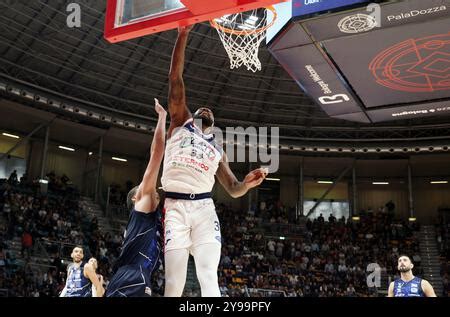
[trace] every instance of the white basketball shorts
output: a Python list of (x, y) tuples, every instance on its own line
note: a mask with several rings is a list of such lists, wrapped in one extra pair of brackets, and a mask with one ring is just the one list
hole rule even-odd
[(183, 249), (187, 249), (191, 250), (199, 245), (212, 243), (221, 244), (221, 240), (220, 223), (215, 210), (215, 206), (212, 199), (192, 200), (183, 200), (167, 198), (165, 200), (164, 230), (165, 234), (164, 238), (165, 244), (164, 253), (170, 250)]

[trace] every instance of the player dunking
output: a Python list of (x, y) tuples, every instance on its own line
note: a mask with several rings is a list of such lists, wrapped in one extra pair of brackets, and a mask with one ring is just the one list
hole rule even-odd
[(405, 255), (401, 255), (398, 260), (398, 270), (402, 277), (390, 283), (388, 293), (388, 297), (436, 297), (436, 295), (433, 288), (429, 282), (423, 279), (416, 277), (412, 274), (412, 269), (414, 266), (409, 257)]
[[(77, 246), (72, 250), (71, 256), (73, 260), (72, 264), (68, 266), (66, 284), (59, 297), (102, 297), (104, 293), (104, 289), (102, 284), (96, 273), (92, 262), (88, 263), (83, 262), (84, 254), (83, 247)], [(96, 290), (95, 294), (92, 293), (92, 289), (94, 286)]]
[(226, 155), (215, 141), (211, 131), (214, 124), (214, 117), (212, 111), (207, 108), (198, 108), (193, 117), (187, 106), (183, 76), (185, 53), (188, 37), (192, 26), (179, 28), (178, 38), (174, 48), (169, 78), (169, 112), (171, 120), (168, 135), (162, 180), (163, 189), (166, 193), (165, 210), (165, 296), (181, 296), (185, 285), (189, 252), (193, 255), (202, 296), (215, 297), (220, 296), (217, 272), (221, 251), (221, 240), (220, 225), (211, 196), (211, 191), (214, 185), (216, 176), (227, 192), (234, 198), (240, 197), (246, 194), (248, 190), (261, 184), (267, 173), (263, 168), (250, 172), (245, 178), (243, 182), (238, 181), (229, 166)]
[(161, 214), (158, 207), (159, 203), (159, 196), (156, 190), (157, 180), (164, 152), (165, 142), (165, 126), (167, 113), (155, 98), (155, 109), (159, 116), (151, 147), (150, 159), (140, 185), (132, 189), (129, 193), (127, 199), (127, 204), (131, 211), (129, 219), (124, 236), (125, 238), (122, 247), (121, 253), (114, 267), (115, 272), (108, 286), (106, 294), (107, 297), (145, 297), (151, 295), (151, 274), (158, 264), (161, 251), (160, 235), (162, 234)]

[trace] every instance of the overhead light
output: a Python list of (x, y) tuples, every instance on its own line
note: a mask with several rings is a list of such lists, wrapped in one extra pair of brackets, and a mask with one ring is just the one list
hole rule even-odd
[(331, 181), (319, 181), (316, 183), (321, 184), (332, 184), (335, 182)]
[(42, 184), (48, 184), (48, 180), (44, 179), (39, 179), (39, 183)]
[(356, 216), (352, 217), (352, 220), (355, 221), (359, 221), (360, 219), (360, 217), (359, 216)]
[(278, 182), (282, 179), (277, 178), (267, 178), (264, 180), (271, 181), (276, 181)]
[(124, 162), (127, 162), (127, 159), (125, 159), (117, 157), (112, 157), (112, 161), (113, 160)]
[(50, 99), (49, 98), (47, 102), (48, 104), (49, 105), (56, 108), (60, 108), (62, 107), (62, 103), (59, 101), (54, 100)]
[(8, 85), (7, 91), (12, 94), (19, 96), (21, 95), (21, 90), (15, 87), (9, 86)]
[(34, 100), (34, 94), (28, 91), (24, 90), (21, 91), (21, 96), (24, 98), (32, 100)]
[(389, 182), (374, 182), (371, 184), (376, 185), (389, 185)]
[(7, 133), (2, 133), (2, 135), (8, 137), (17, 139), (21, 138), (19, 136)]
[(94, 152), (89, 152), (88, 154), (90, 157), (93, 153)]
[(280, 235), (279, 240), (285, 240), (285, 237), (281, 236)]
[(434, 184), (448, 184), (448, 181), (432, 181), (429, 183)]
[(39, 95), (35, 95), (34, 99), (36, 99), (34, 100), (40, 103), (46, 104), (48, 103), (48, 99), (45, 97)]
[(410, 217), (409, 220), (411, 222), (415, 222), (417, 219), (414, 217)]
[(58, 146), (59, 148), (65, 150), (73, 152), (76, 150), (74, 149), (69, 147), (63, 146)]

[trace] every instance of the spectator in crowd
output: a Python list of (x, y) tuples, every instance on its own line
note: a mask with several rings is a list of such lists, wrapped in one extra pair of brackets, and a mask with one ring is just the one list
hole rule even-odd
[(33, 244), (33, 239), (31, 233), (26, 228), (22, 236), (22, 244), (21, 255), (24, 256), (24, 252), (26, 252), (27, 257), (30, 257), (31, 255)]
[[(220, 290), (223, 296), (267, 295), (269, 290), (275, 295), (314, 297), (337, 296), (377, 296), (377, 289), (369, 289), (366, 284), (366, 268), (369, 263), (377, 262), (391, 278), (397, 275), (396, 257), (401, 253), (412, 253), (415, 265), (415, 273), (419, 276), (423, 273), (417, 258), (419, 254), (418, 241), (415, 234), (419, 228), (418, 224), (396, 219), (386, 213), (361, 211), (359, 221), (324, 221), (323, 215), (314, 220), (304, 220), (306, 227), (288, 222), (287, 208), (278, 202), (267, 201), (256, 210), (255, 214), (243, 213), (223, 204), (217, 203), (217, 212), (221, 218), (223, 245), (219, 273)], [(105, 285), (112, 274), (112, 264), (120, 253), (123, 238), (119, 232), (103, 232), (98, 225), (98, 219), (88, 215), (79, 200), (78, 194), (60, 186), (45, 196), (40, 194), (35, 183), (12, 185), (5, 181), (0, 187), (0, 208), (3, 212), (3, 244), (0, 243), (0, 273), (4, 271), (5, 278), (0, 278), (0, 288), (7, 288), (10, 296), (57, 296), (64, 287), (66, 276), (58, 246), (79, 242), (88, 254), (95, 254), (98, 258), (97, 272), (104, 276)], [(30, 232), (33, 242), (39, 240), (47, 250), (51, 267), (40, 272), (32, 271), (30, 267), (36, 256), (29, 260), (25, 249), (23, 263), (19, 252), (15, 254), (9, 251), (10, 240), (16, 237), (21, 238)], [(449, 292), (448, 247), (448, 227), (444, 225), (437, 227), (437, 236), (440, 240), (441, 266), (445, 292)], [(162, 296), (164, 292), (164, 272), (160, 269), (153, 274), (153, 296)], [(55, 184), (63, 182), (55, 174), (49, 173)], [(284, 236), (286, 240), (280, 240), (279, 236)], [(269, 226), (271, 217), (274, 222)]]
[[(337, 222), (333, 216), (328, 223), (317, 219), (307, 223), (307, 230), (297, 237), (297, 241), (264, 239), (258, 243), (255, 239), (248, 241), (244, 239), (244, 234), (236, 232), (232, 227), (227, 230), (230, 224), (235, 222), (235, 213), (226, 206), (221, 206), (224, 228), (224, 257), (226, 253), (227, 260), (221, 262), (222, 272), (220, 282), (223, 290), (228, 290), (226, 296), (238, 296), (243, 287), (259, 289), (275, 289), (291, 296), (295, 293), (299, 296), (377, 296), (373, 289), (369, 289), (365, 283), (366, 275), (365, 271), (370, 259), (387, 268), (390, 275), (396, 275), (396, 267), (392, 265), (392, 257), (398, 250), (411, 251), (418, 248), (418, 242), (412, 233), (417, 229), (408, 224), (396, 222), (381, 213), (363, 213), (359, 222), (346, 222), (344, 218)], [(254, 235), (273, 214), (265, 220), (261, 217), (253, 219), (246, 217), (247, 226), (256, 219), (256, 225), (248, 232)], [(277, 234), (270, 230), (271, 235)], [(386, 232), (386, 228), (393, 229)], [(239, 226), (246, 225), (241, 222)], [(276, 207), (270, 210), (276, 211)]]
[(321, 212), (318, 218), (318, 221), (322, 223), (325, 221), (325, 220), (322, 213)]
[(8, 183), (13, 184), (11, 185), (15, 185), (18, 181), (17, 171), (15, 169), (10, 175), (8, 179)]

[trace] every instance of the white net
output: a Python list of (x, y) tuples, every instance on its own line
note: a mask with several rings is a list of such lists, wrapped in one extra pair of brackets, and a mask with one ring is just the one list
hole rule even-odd
[(273, 9), (266, 8), (234, 14), (226, 15), (220, 18), (215, 19), (211, 21), (212, 26), (216, 28), (230, 60), (230, 68), (233, 69), (243, 66), (254, 72), (261, 70), (261, 63), (258, 57), (260, 44), (265, 38), (267, 28), (271, 26), (276, 16), (275, 15)]

